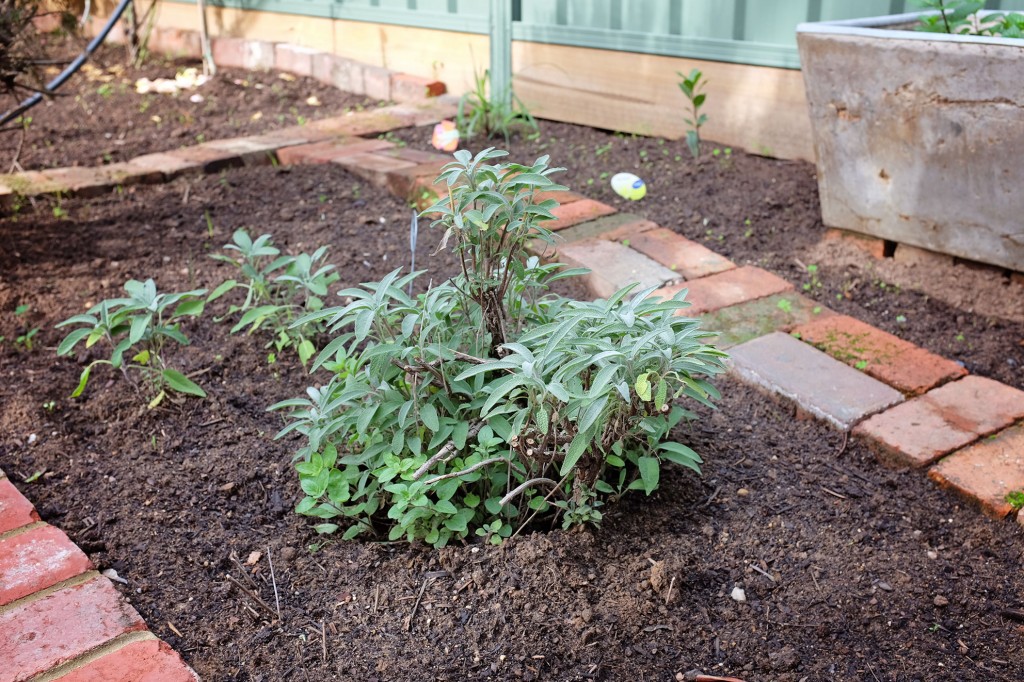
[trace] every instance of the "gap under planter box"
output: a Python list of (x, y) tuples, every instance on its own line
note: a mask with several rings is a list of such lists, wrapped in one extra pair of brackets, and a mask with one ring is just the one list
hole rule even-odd
[(799, 24), (797, 36), (813, 131), (823, 221), (827, 225), (1024, 272), (1024, 40), (981, 36), (938, 34), (912, 30), (922, 12), (882, 17)]

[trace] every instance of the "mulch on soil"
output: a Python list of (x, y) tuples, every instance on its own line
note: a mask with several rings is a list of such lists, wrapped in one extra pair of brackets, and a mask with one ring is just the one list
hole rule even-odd
[[(57, 96), (38, 105), (24, 115), (30, 119), (23, 143), (20, 132), (0, 132), (0, 172), (7, 173), (14, 156), (26, 171), (68, 166), (99, 166), (128, 160), (140, 155), (221, 139), (256, 134), (378, 105), (377, 100), (341, 91), (308, 78), (273, 72), (252, 72), (221, 67), (213, 79), (197, 88), (172, 94), (137, 94), (135, 84), (138, 79), (174, 78), (179, 70), (190, 67), (202, 69), (197, 61), (153, 55), (139, 69), (128, 65), (125, 47), (105, 46), (98, 50), (82, 70), (59, 90)], [(51, 37), (50, 55), (76, 57), (85, 44), (79, 39)], [(52, 66), (47, 79), (57, 74)]]
[[(1024, 604), (1021, 533), (989, 520), (915, 474), (883, 470), (864, 448), (816, 422), (794, 420), (792, 413), (745, 386), (723, 379), (721, 404), (675, 434), (707, 459), (703, 477), (672, 469), (652, 497), (633, 496), (607, 511), (601, 529), (532, 534), (501, 547), (469, 546), (440, 550), (389, 543), (345, 543), (317, 536), (291, 509), (301, 495), (289, 462), (293, 441), (271, 441), (282, 420), (265, 406), (300, 393), (312, 380), (292, 357), (268, 364), (264, 338), (227, 335), (228, 324), (190, 323), (193, 346), (170, 355), (178, 369), (197, 372), (210, 397), (152, 411), (113, 373), (98, 373), (82, 400), (69, 400), (82, 365), (52, 353), (62, 335), (52, 325), (102, 298), (114, 296), (126, 278), (154, 277), (162, 291), (215, 285), (229, 274), (209, 257), (238, 227), (271, 232), (286, 249), (311, 249), (327, 243), (344, 287), (379, 277), (407, 261), (408, 207), (332, 165), (291, 169), (249, 168), (86, 200), (65, 200), (62, 220), (46, 207), (0, 220), (0, 333), (8, 337), (40, 326), (32, 353), (3, 344), (0, 357), (0, 464), (48, 520), (68, 532), (100, 568), (112, 567), (129, 582), (121, 588), (158, 635), (175, 646), (206, 680), (668, 679), (693, 668), (756, 680), (844, 680), (1021, 679), (1024, 627), (1003, 612)], [(432, 255), (434, 234), (424, 231), (416, 261), (441, 277), (455, 268), (449, 254)], [(241, 593), (226, 575), (256, 585), (265, 607)], [(730, 598), (735, 586), (745, 590), (745, 604)], [(24, 303), (32, 310), (17, 319), (12, 310)]]
[[(314, 535), (311, 521), (290, 511), (301, 495), (290, 462), (293, 441), (272, 441), (282, 418), (264, 412), (269, 403), (299, 394), (312, 380), (291, 356), (268, 365), (263, 338), (231, 335), (208, 320), (185, 328), (194, 345), (171, 352), (174, 367), (199, 376), (210, 397), (152, 411), (114, 373), (97, 373), (83, 399), (69, 400), (82, 366), (52, 353), (61, 335), (52, 325), (102, 298), (118, 295), (125, 279), (153, 276), (163, 291), (216, 286), (228, 273), (208, 257), (239, 227), (271, 232), (283, 247), (298, 250), (329, 244), (344, 287), (375, 279), (408, 260), (409, 208), (333, 165), (292, 169), (244, 168), (89, 200), (64, 200), (60, 219), (46, 205), (0, 220), (0, 334), (7, 337), (0, 351), (0, 464), (50, 522), (66, 530), (100, 568), (114, 567), (129, 583), (121, 588), (157, 634), (179, 649), (192, 667), (208, 680), (504, 680), (666, 680), (692, 668), (754, 680), (1017, 680), (1024, 676), (1024, 627), (1009, 610), (1024, 606), (1024, 547), (1017, 527), (990, 521), (914, 473), (883, 470), (863, 447), (738, 383), (722, 379), (719, 411), (697, 409), (699, 419), (675, 434), (707, 459), (703, 477), (672, 468), (653, 497), (631, 497), (607, 511), (602, 528), (525, 536), (499, 548), (471, 546), (440, 550), (387, 543), (344, 543)], [(811, 166), (739, 155), (690, 163), (683, 146), (546, 123), (543, 137), (523, 143), (523, 157), (551, 153), (572, 188), (677, 229), (739, 262), (750, 259), (802, 284), (808, 272), (792, 261), (820, 235)], [(924, 296), (861, 282), (849, 303), (834, 300), (844, 278), (822, 265), (809, 296), (889, 330), (899, 309), (909, 320), (898, 334), (1018, 386), (1004, 371), (1020, 326), (945, 306)], [(629, 205), (612, 197), (599, 174), (638, 168), (651, 186), (647, 201)], [(944, 311), (976, 346), (957, 356), (910, 335), (930, 336), (918, 319), (931, 319), (944, 344), (952, 326)], [(432, 254), (435, 236), (424, 228), (416, 260), (438, 279), (455, 269), (451, 255)], [(8, 340), (34, 327), (41, 328), (32, 352), (16, 350)], [(264, 607), (224, 577), (256, 585)], [(646, 168), (640, 150), (666, 157)], [(745, 603), (729, 597), (735, 587), (744, 589)], [(13, 309), (25, 303), (32, 310), (15, 318)]]

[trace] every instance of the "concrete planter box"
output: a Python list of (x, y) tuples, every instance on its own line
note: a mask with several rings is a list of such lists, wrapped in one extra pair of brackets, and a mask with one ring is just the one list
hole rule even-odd
[(917, 13), (867, 19), (800, 24), (797, 35), (814, 137), (824, 224), (1024, 272), (1024, 40), (938, 34), (884, 28), (916, 21)]

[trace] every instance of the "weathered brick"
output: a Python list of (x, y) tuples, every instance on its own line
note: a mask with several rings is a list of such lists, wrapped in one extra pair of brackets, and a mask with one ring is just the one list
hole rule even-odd
[(273, 153), (267, 151), (265, 145), (261, 145), (251, 142), (245, 138), (224, 139), (194, 146), (181, 148), (167, 152), (167, 155), (178, 158), (186, 162), (196, 164), (206, 173), (214, 173), (227, 168), (242, 166), (259, 165), (269, 165), (273, 159)]
[(855, 429), (854, 434), (867, 440), (884, 463), (899, 466), (926, 466), (948, 453), (1007, 426), (1024, 417), (1024, 392), (990, 379), (974, 376), (967, 376), (959, 380), (951, 382), (866, 420)]
[(411, 126), (421, 126), (436, 123), (443, 119), (449, 119), (455, 116), (458, 110), (458, 98), (450, 95), (442, 95), (419, 102), (398, 103), (385, 108), (393, 115), (408, 119)]
[(330, 135), (347, 136), (357, 136), (378, 134), (404, 127), (414, 126), (413, 118), (403, 112), (395, 112), (393, 107), (382, 107), (377, 109), (355, 112), (350, 112), (342, 116), (327, 118), (309, 122), (305, 127), (311, 131), (326, 133)]
[(6, 477), (0, 480), (0, 533), (4, 533), (17, 528), (39, 521), (40, 519), (33, 506), (14, 486)]
[(629, 237), (629, 246), (678, 273), (688, 281), (732, 269), (736, 267), (731, 261), (707, 248), (668, 229), (659, 227)]
[(885, 244), (884, 240), (874, 237), (851, 231), (835, 228), (830, 228), (825, 231), (824, 239), (832, 241), (841, 241), (851, 245), (868, 254), (876, 259), (882, 259), (885, 255)]
[(805, 411), (846, 431), (863, 418), (901, 402), (904, 398), (899, 392), (855, 370), (785, 333), (774, 332), (732, 348), (730, 352), (733, 370), (740, 378), (794, 402)]
[(157, 26), (153, 28), (148, 43), (148, 47), (152, 51), (174, 57), (200, 59), (202, 55), (201, 39), (198, 32), (173, 28), (166, 28)]
[(0, 540), (0, 607), (89, 570), (92, 564), (80, 549), (72, 543), (62, 531), (50, 525), (41, 525)]
[(902, 263), (910, 266), (926, 268), (937, 267), (951, 267), (954, 261), (952, 256), (938, 253), (907, 244), (897, 244), (893, 257), (896, 262)]
[(390, 98), (397, 102), (417, 102), (444, 94), (448, 91), (445, 84), (439, 81), (403, 73), (394, 73), (390, 73)]
[(793, 333), (834, 357), (910, 395), (917, 395), (941, 383), (966, 375), (966, 370), (956, 363), (933, 354), (893, 335), (846, 315), (837, 315), (815, 320), (795, 328)]
[(287, 43), (276, 43), (274, 49), (275, 69), (301, 76), (309, 77), (313, 75), (313, 57), (319, 52), (311, 48)]
[(391, 147), (392, 143), (382, 140), (351, 137), (347, 138), (338, 138), (322, 142), (278, 149), (277, 156), (280, 162), (285, 165), (305, 165), (329, 163), (349, 156), (385, 150)]
[(680, 288), (687, 288), (689, 292), (688, 300), (694, 305), (685, 312), (689, 316), (696, 315), (792, 290), (792, 285), (771, 273), (753, 266), (745, 266), (680, 284), (670, 286), (651, 294), (665, 298), (672, 296)]
[(592, 271), (582, 278), (590, 291), (596, 298), (608, 298), (622, 288), (633, 283), (640, 283), (633, 293), (654, 286), (659, 286), (676, 278), (676, 274), (645, 256), (618, 243), (600, 239), (594, 239), (562, 245), (557, 248), (557, 260), (571, 267), (585, 267)]
[(59, 590), (42, 598), (28, 601), (0, 614), (0, 682), (14, 682), (28, 679), (80, 655), (122, 634), (145, 629), (145, 624), (132, 607), (125, 603), (108, 579), (100, 577), (75, 586)]
[(929, 477), (944, 487), (950, 488), (970, 499), (977, 501), (986, 513), (997, 518), (1006, 517), (1012, 510), (1012, 506), (1004, 499), (1008, 493), (1024, 489), (1024, 425), (1017, 425), (954, 453), (929, 469)]
[(426, 184), (430, 186), (440, 173), (440, 166), (436, 163), (424, 163), (408, 168), (397, 169), (386, 173), (386, 182), (388, 191), (398, 198), (413, 200), (418, 188)]
[(159, 152), (135, 157), (126, 163), (127, 166), (136, 169), (141, 173), (160, 173), (164, 180), (170, 180), (185, 174), (200, 174), (203, 170), (203, 164), (197, 161), (186, 159), (167, 152)]
[(535, 203), (540, 203), (546, 200), (551, 199), (555, 200), (561, 205), (571, 203), (585, 198), (584, 196), (574, 192), (566, 190), (555, 190), (553, 191), (547, 191), (537, 192), (534, 196)]
[(585, 222), (591, 221), (597, 218), (615, 213), (616, 208), (591, 199), (583, 199), (578, 201), (555, 208), (552, 212), (556, 220), (544, 222), (542, 226), (550, 231), (556, 231)]
[[(627, 213), (612, 213), (601, 217), (558, 230), (557, 236), (559, 241), (570, 242), (599, 238), (614, 241), (619, 241), (627, 235), (631, 235), (647, 229), (655, 229), (657, 225), (636, 215)], [(543, 223), (542, 226), (550, 229), (550, 223)]]
[(275, 52), (274, 43), (266, 41), (250, 40), (228, 37), (213, 37), (211, 41), (211, 50), (215, 63), (220, 66), (238, 68), (249, 70), (269, 70), (275, 67)]
[(417, 165), (413, 162), (372, 153), (361, 153), (332, 159), (332, 162), (341, 165), (354, 174), (369, 181), (376, 186), (387, 189), (389, 174), (399, 170), (413, 168)]
[(815, 318), (836, 314), (813, 300), (794, 292), (778, 294), (721, 309), (701, 315), (702, 328), (719, 333), (713, 343), (720, 348), (728, 348), (775, 331), (787, 332), (797, 325), (806, 323)]
[(319, 53), (313, 56), (313, 77), (320, 82), (350, 93), (359, 94), (365, 94), (365, 87), (362, 64), (338, 55), (326, 53)]
[(362, 69), (364, 85), (364, 94), (368, 97), (384, 101), (391, 100), (391, 71), (385, 68), (369, 65), (363, 65)]
[(178, 654), (164, 642), (154, 638), (130, 643), (87, 664), (59, 678), (60, 682), (199, 682), (199, 677), (191, 671)]

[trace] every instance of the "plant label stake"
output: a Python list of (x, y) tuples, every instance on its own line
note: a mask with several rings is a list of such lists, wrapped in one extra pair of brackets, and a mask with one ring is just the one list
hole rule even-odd
[[(418, 233), (418, 212), (413, 208), (411, 218), (409, 239), (411, 256), (411, 272), (415, 272), (415, 256)], [(410, 281), (407, 290), (411, 297), (413, 282)]]

